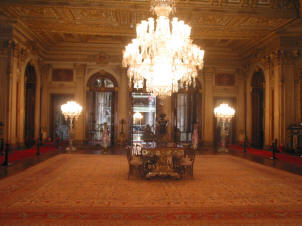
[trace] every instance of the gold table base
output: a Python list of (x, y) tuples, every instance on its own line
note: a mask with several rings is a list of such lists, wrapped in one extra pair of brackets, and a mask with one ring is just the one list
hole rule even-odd
[(159, 167), (155, 169), (154, 169), (146, 174), (145, 177), (148, 179), (152, 177), (158, 176), (162, 177), (166, 177), (168, 176), (173, 177), (179, 179), (180, 177), (180, 175), (172, 169), (169, 167), (165, 166), (161, 166)]

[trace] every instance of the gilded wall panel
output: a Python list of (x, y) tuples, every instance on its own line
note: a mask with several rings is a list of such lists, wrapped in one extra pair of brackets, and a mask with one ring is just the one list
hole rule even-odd
[(52, 81), (57, 82), (72, 82), (73, 80), (73, 70), (71, 69), (53, 69), (52, 77)]
[(235, 78), (234, 74), (222, 73), (220, 73), (215, 75), (215, 85), (218, 86), (234, 86), (235, 84)]

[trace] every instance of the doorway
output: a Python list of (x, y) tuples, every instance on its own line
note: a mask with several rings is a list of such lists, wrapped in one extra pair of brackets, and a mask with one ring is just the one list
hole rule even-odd
[(36, 74), (35, 69), (32, 65), (28, 64), (25, 70), (25, 116), (24, 137), (24, 142), (27, 148), (31, 147), (35, 142), (35, 138), (34, 136), (35, 130), (35, 111), (36, 91)]
[(171, 107), (172, 105), (173, 119), (173, 135), (175, 143), (190, 143), (192, 139), (192, 136), (194, 125), (200, 126), (201, 122), (198, 112), (200, 112), (201, 106), (201, 99), (202, 101), (201, 95), (198, 91), (200, 86), (197, 80), (196, 82), (196, 87), (191, 86), (187, 89), (180, 87), (178, 92), (172, 95), (172, 102)]
[(265, 80), (264, 75), (262, 70), (258, 70), (260, 71), (254, 73), (252, 79), (251, 83), (252, 89), (251, 95), (252, 113), (252, 145), (257, 148), (263, 148), (264, 140), (264, 86)]
[(61, 105), (65, 104), (68, 101), (70, 101), (75, 97), (71, 94), (52, 94), (51, 96), (51, 100), (50, 121), (50, 136), (52, 140), (59, 138), (59, 139), (64, 141), (68, 140), (69, 135), (69, 131), (68, 122), (65, 120), (61, 110)]
[(87, 84), (88, 88), (86, 95), (87, 99), (87, 116), (86, 137), (89, 144), (102, 145), (103, 130), (107, 128), (109, 139), (109, 146), (114, 145), (115, 129), (115, 111), (117, 103), (117, 83), (115, 79), (109, 74), (105, 72), (100, 72), (93, 75), (89, 80)]
[[(232, 119), (227, 121), (225, 124), (225, 129), (226, 135), (225, 139), (226, 145), (233, 144), (236, 142), (236, 129), (235, 131), (236, 125), (236, 114)], [(214, 108), (220, 105), (221, 104), (227, 104), (231, 107), (236, 110), (236, 98), (232, 97), (215, 97), (214, 100)], [(215, 146), (219, 146), (221, 139), (221, 124), (222, 122), (217, 120), (216, 116), (213, 122), (214, 122), (214, 144)]]
[(132, 142), (135, 143), (145, 143), (143, 135), (144, 132), (146, 127), (150, 127), (152, 134), (155, 134), (156, 124), (156, 98), (157, 97), (152, 94), (148, 93), (141, 93), (133, 92), (132, 95)]

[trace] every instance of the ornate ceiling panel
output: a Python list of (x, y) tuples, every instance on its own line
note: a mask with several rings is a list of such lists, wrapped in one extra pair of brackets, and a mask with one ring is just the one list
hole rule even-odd
[[(146, 19), (151, 15), (149, 9), (149, 1), (143, 0), (135, 0), (131, 1), (125, 0), (88, 0), (84, 1), (80, 0), (12, 0), (0, 2), (0, 13), (10, 18), (20, 21), (34, 33), (38, 40), (46, 49), (50, 49), (75, 44), (84, 44), (82, 48), (88, 48), (89, 44), (109, 45), (118, 48), (115, 52), (121, 52), (120, 48), (131, 40), (135, 35), (135, 27), (141, 20)], [(297, 0), (178, 0), (176, 3), (176, 16), (192, 26), (192, 38), (197, 42), (208, 48), (227, 48), (241, 55), (249, 49), (254, 47), (257, 43), (297, 18)]]

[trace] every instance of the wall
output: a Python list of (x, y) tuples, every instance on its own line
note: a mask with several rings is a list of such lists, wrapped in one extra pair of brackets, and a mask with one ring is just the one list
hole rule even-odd
[[(24, 71), (28, 62), (32, 63), (35, 67), (37, 74), (36, 108), (35, 113), (37, 115), (35, 123), (35, 138), (38, 139), (40, 127), (44, 127), (49, 130), (50, 120), (50, 98), (52, 94), (72, 94), (77, 102), (83, 105), (83, 112), (76, 123), (75, 132), (75, 139), (80, 143), (86, 139), (85, 128), (86, 108), (86, 84), (91, 75), (99, 71), (104, 70), (111, 74), (117, 80), (118, 86), (118, 100), (117, 111), (115, 115), (116, 143), (120, 139), (119, 134), (121, 127), (120, 120), (125, 119), (127, 124), (130, 119), (129, 112), (130, 107), (128, 81), (126, 70), (121, 67), (120, 59), (115, 57), (108, 57), (105, 63), (98, 58), (80, 62), (70, 61), (46, 61), (43, 56), (36, 48), (34, 43), (21, 42), (18, 38), (8, 35), (13, 28), (9, 26), (4, 36), (0, 36), (0, 102), (1, 106), (0, 113), (0, 121), (4, 121), (7, 141), (12, 144), (22, 146), (24, 139), (24, 92)], [(269, 146), (274, 139), (278, 139), (281, 144), (285, 144), (287, 135), (286, 129), (290, 124), (301, 121), (301, 94), (301, 86), (297, 85), (297, 81), (301, 81), (301, 50), (287, 45), (283, 45), (285, 49), (268, 49), (243, 61), (234, 56), (229, 57), (234, 60), (234, 64), (229, 65), (230, 59), (224, 62), (222, 60), (216, 61), (210, 55), (206, 57), (204, 69), (200, 72), (199, 79), (203, 85), (201, 89), (202, 99), (195, 104), (201, 104), (201, 141), (206, 145), (212, 145), (214, 140), (214, 117), (213, 110), (215, 106), (215, 98), (235, 99), (236, 121), (236, 142), (243, 142), (245, 134), (251, 138), (251, 102), (250, 98), (251, 84), (251, 78), (254, 72), (260, 68), (264, 71), (265, 79), (265, 112), (264, 117), (265, 145)], [(73, 70), (73, 81), (52, 81), (52, 71), (59, 68)], [(166, 114), (169, 121), (169, 139), (171, 140), (172, 122), (171, 99), (167, 98), (162, 101), (162, 111)], [(128, 126), (124, 126), (125, 134)], [(278, 42), (280, 47), (282, 42)]]

